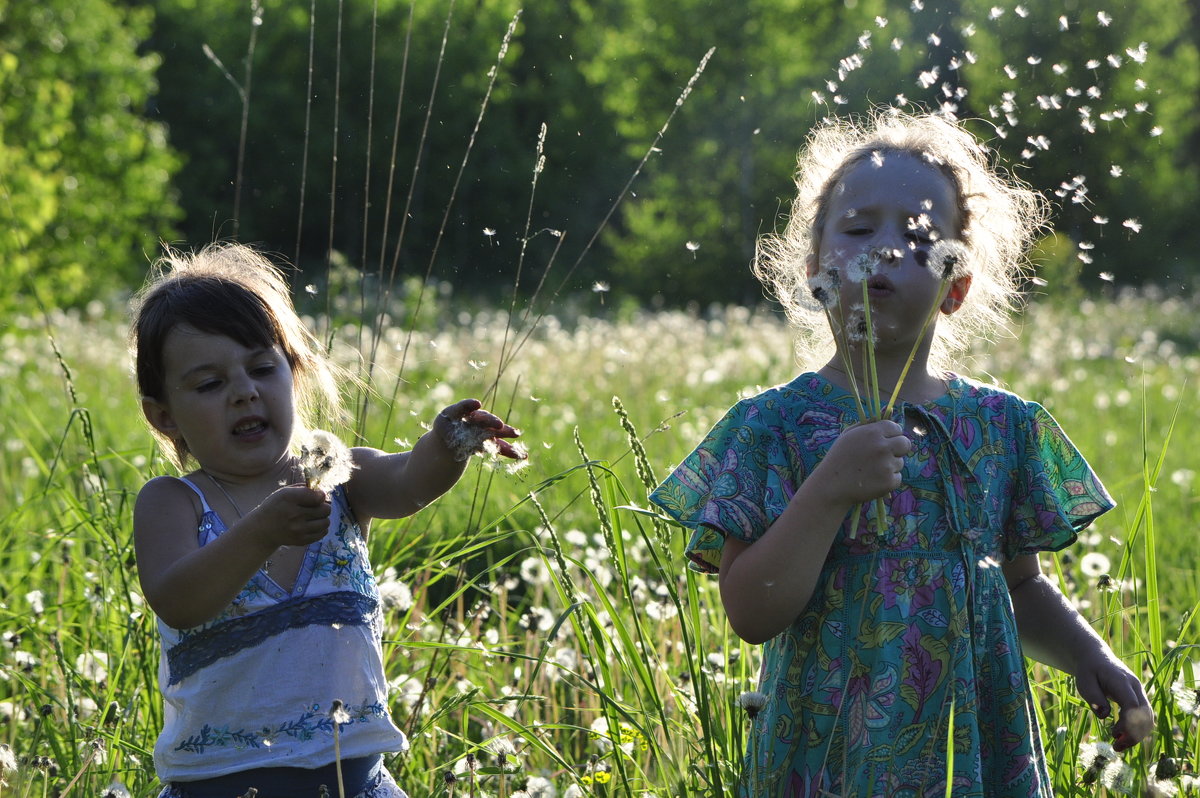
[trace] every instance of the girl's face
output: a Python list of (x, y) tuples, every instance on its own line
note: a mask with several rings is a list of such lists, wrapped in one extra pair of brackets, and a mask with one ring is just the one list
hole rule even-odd
[[(961, 216), (953, 184), (939, 169), (910, 154), (883, 153), (865, 159), (850, 169), (830, 194), (828, 214), (820, 232), (819, 252), (809, 262), (810, 275), (835, 265), (839, 270), (842, 318), (852, 318), (863, 302), (862, 279), (866, 281), (871, 304), (872, 324), (880, 347), (896, 345), (908, 352), (942, 290), (941, 276), (926, 266), (931, 246), (939, 239), (958, 239), (961, 234)], [(969, 285), (969, 277), (952, 283), (949, 297), (940, 304), (944, 313), (956, 310)], [(863, 255), (880, 254), (873, 274), (855, 281), (854, 268), (847, 268)]]
[(287, 360), (277, 345), (248, 348), (226, 336), (202, 332), (188, 325), (180, 325), (169, 331), (163, 346), (165, 372), (163, 401), (143, 398), (143, 412), (154, 427), (171, 439), (182, 439), (202, 469), (231, 481), (243, 481), (274, 472), (286, 458), (295, 420), (292, 371)]

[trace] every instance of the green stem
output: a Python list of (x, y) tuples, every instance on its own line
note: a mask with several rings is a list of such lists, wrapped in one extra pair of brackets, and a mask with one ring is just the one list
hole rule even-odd
[(890, 417), (905, 379), (911, 366), (915, 359), (915, 355), (922, 343), (944, 298), (943, 291), (947, 286), (947, 280), (943, 279), (938, 294), (932, 307), (926, 317), (925, 321), (892, 391), (890, 399), (883, 416)]
[[(879, 380), (875, 355), (874, 330), (870, 310), (870, 300), (867, 282), (864, 278), (862, 283), (865, 329), (864, 341), (867, 355), (865, 367), (872, 412), (872, 420), (882, 420), (881, 403), (879, 389)], [(882, 498), (876, 498), (874, 502), (875, 506), (875, 521), (874, 525), (877, 539), (881, 539), (886, 531), (887, 515)]]

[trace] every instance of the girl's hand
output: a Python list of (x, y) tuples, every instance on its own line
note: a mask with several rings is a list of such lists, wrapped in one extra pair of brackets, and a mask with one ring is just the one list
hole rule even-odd
[(465, 460), (477, 452), (492, 448), (501, 456), (519, 460), (527, 458), (527, 453), (504, 439), (519, 437), (520, 433), (497, 416), (483, 409), (481, 403), (475, 399), (465, 399), (447, 407), (439, 413), (434, 422), (433, 428), (453, 454), (456, 460)]
[(1107, 656), (1094, 663), (1085, 663), (1076, 674), (1077, 689), (1080, 695), (1089, 705), (1098, 718), (1105, 719), (1111, 715), (1110, 700), (1119, 705), (1119, 715), (1112, 728), (1113, 748), (1118, 752), (1126, 750), (1140, 742), (1154, 729), (1154, 715), (1142, 685), (1135, 675), (1121, 662)]
[(256, 508), (247, 515), (245, 520), (253, 523), (265, 544), (273, 550), (279, 546), (305, 546), (321, 539), (328, 532), (331, 506), (325, 493), (308, 487), (302, 484), (283, 486), (272, 493)]
[(912, 444), (898, 424), (889, 419), (852, 426), (841, 433), (811, 477), (820, 478), (824, 483), (829, 499), (849, 505), (864, 503), (886, 495), (900, 487), (904, 458), (914, 450)]

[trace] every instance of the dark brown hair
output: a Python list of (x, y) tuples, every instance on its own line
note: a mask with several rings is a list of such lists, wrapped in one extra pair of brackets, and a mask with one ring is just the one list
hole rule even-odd
[[(141, 397), (165, 401), (163, 345), (170, 331), (185, 324), (205, 333), (224, 335), (247, 347), (278, 346), (292, 370), (296, 388), (297, 409), (302, 424), (308, 423), (310, 415), (322, 409), (339, 414), (340, 405), (334, 370), (318, 342), (296, 313), (286, 281), (280, 269), (254, 248), (233, 243), (215, 243), (191, 254), (167, 247), (162, 258), (155, 263), (146, 284), (135, 300), (130, 343), (134, 356), (137, 385)], [(182, 470), (189, 456), (185, 441), (169, 439), (154, 431), (173, 463)]]

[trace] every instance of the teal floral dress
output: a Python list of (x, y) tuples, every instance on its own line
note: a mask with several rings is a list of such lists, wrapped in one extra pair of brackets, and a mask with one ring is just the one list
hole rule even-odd
[[(875, 505), (865, 505), (852, 536), (849, 514), (829, 553), (812, 599), (788, 629), (764, 644), (760, 689), (769, 699), (753, 723), (742, 796), (838, 796), (903, 798), (946, 795), (947, 743), (952, 731), (954, 796), (1052, 796), (1010, 597), (1000, 564), (1017, 556), (1066, 547), (1093, 519), (1115, 505), (1088, 465), (1045, 408), (1001, 390), (954, 376), (944, 397), (922, 405), (898, 404), (893, 420), (905, 427), (916, 448), (905, 464), (902, 487), (883, 500), (888, 515), (884, 533), (875, 535)], [(752, 543), (781, 515), (798, 486), (816, 467), (842, 429), (859, 421), (852, 394), (811, 372), (735, 405), (650, 499), (693, 531), (686, 550), (694, 568), (716, 573), (727, 535)]]

